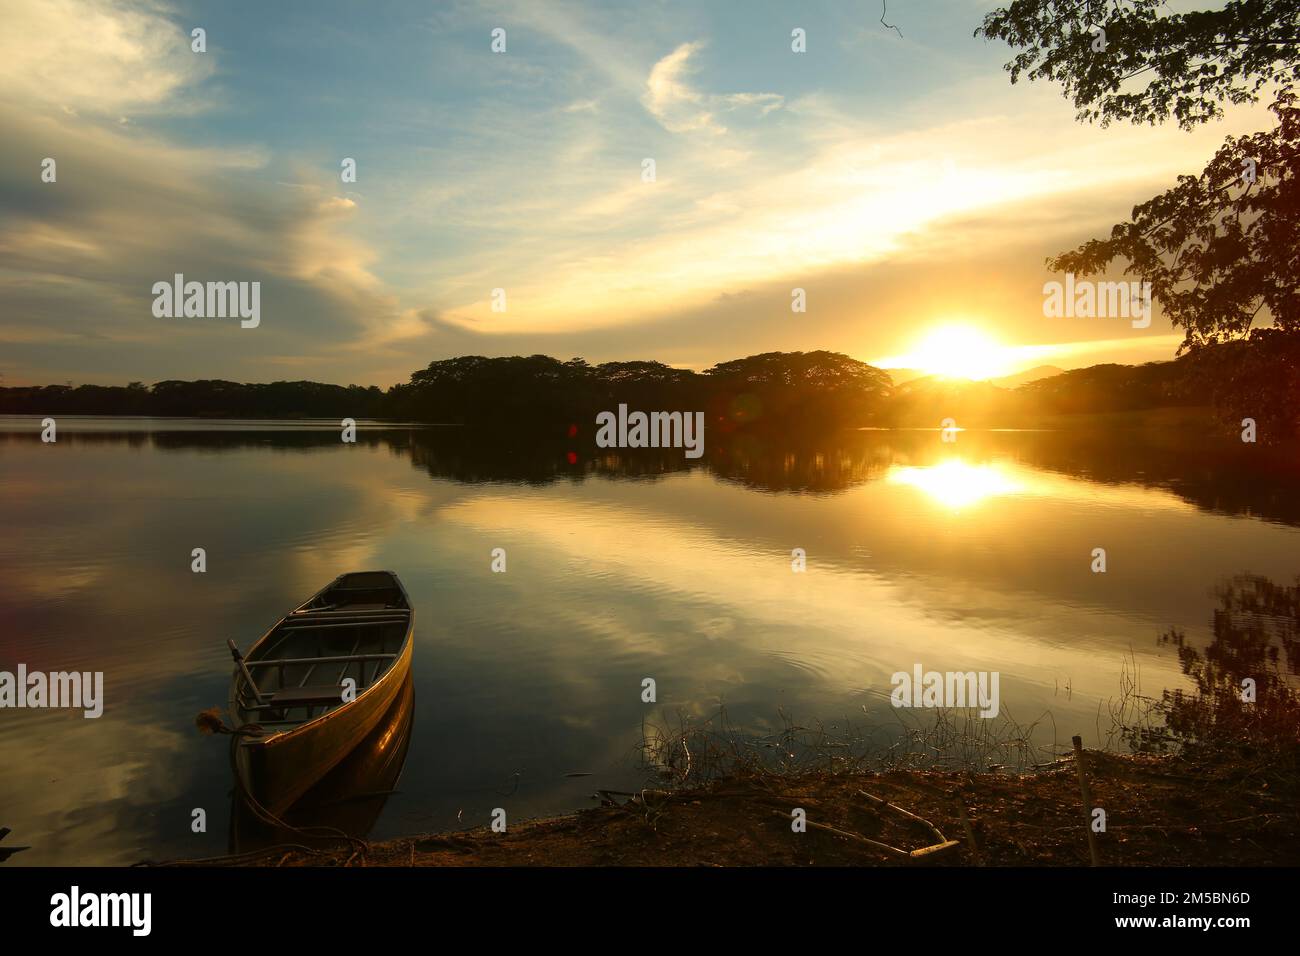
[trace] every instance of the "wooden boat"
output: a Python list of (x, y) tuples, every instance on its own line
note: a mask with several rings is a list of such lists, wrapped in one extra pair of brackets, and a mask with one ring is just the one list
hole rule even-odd
[(245, 794), (278, 816), (355, 749), (390, 710), (411, 670), (414, 612), (397, 575), (384, 570), (344, 574), (278, 622), (242, 656), (232, 640), (228, 642), (237, 665), (230, 689), (230, 713), (238, 733), (233, 743), (235, 771)]

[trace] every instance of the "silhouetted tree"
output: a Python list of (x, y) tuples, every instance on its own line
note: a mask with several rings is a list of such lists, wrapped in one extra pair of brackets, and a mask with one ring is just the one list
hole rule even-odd
[[(1108, 239), (1096, 239), (1047, 261), (1053, 270), (1086, 274), (1102, 272), (1115, 260), (1125, 260), (1125, 270), (1151, 283), (1153, 297), (1185, 336), (1181, 351), (1248, 337), (1273, 349), (1284, 340), (1252, 334), (1253, 323), (1266, 311), (1278, 328), (1300, 339), (1300, 116), (1294, 89), (1300, 78), (1300, 4), (1293, 0), (1232, 0), (1216, 10), (1176, 12), (1159, 0), (1017, 0), (987, 15), (976, 35), (1003, 40), (1020, 51), (1006, 66), (1013, 83), (1022, 77), (1057, 82), (1074, 104), (1080, 121), (1155, 123), (1173, 119), (1186, 130), (1222, 115), (1224, 103), (1252, 103), (1269, 91), (1274, 128), (1244, 137), (1229, 137), (1200, 174), (1180, 176), (1175, 188), (1134, 207), (1131, 220), (1114, 226)], [(1244, 376), (1235, 374), (1217, 384), (1221, 395)], [(1103, 47), (1093, 28), (1105, 30)]]
[[(1152, 124), (1173, 118), (1185, 130), (1222, 115), (1222, 104), (1256, 102), (1264, 89), (1275, 89), (1271, 109), (1278, 119), (1274, 129), (1241, 138), (1230, 137), (1199, 176), (1182, 176), (1175, 188), (1134, 208), (1132, 220), (1115, 226), (1109, 239), (1092, 241), (1051, 261), (1052, 268), (1082, 273), (1097, 272), (1119, 257), (1147, 282), (1175, 325), (1185, 330), (1187, 346), (1242, 336), (1265, 307), (1279, 327), (1300, 330), (1300, 298), (1296, 286), (1298, 238), (1300, 234), (1300, 118), (1292, 88), (1300, 77), (1300, 5), (1294, 0), (1240, 0), (1211, 11), (1174, 12), (1159, 0), (1072, 2), (1068, 0), (1018, 0), (987, 15), (976, 35), (1000, 39), (1021, 50), (1006, 67), (1014, 84), (1021, 76), (1058, 82), (1074, 103), (1080, 120), (1108, 123), (1115, 119)], [(1105, 50), (1095, 50), (1091, 27), (1105, 29)], [(1253, 183), (1246, 174), (1249, 161), (1255, 164)]]
[(888, 373), (839, 353), (816, 351), (787, 353), (771, 352), (722, 363), (707, 370), (711, 420), (732, 427), (758, 422), (786, 425), (801, 421), (808, 428), (830, 425), (867, 424), (878, 414), (893, 385)]

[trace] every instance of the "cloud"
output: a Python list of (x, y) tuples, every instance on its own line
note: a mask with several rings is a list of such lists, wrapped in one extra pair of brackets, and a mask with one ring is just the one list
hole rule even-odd
[(672, 52), (655, 63), (649, 73), (642, 102), (646, 109), (670, 132), (704, 130), (717, 134), (727, 133), (727, 128), (716, 120), (717, 109), (733, 109), (751, 106), (760, 107), (760, 117), (783, 105), (783, 96), (771, 93), (741, 93), (710, 95), (697, 91), (688, 82), (691, 57), (703, 48), (703, 42), (682, 43)]
[(193, 54), (188, 33), (167, 19), (165, 7), (130, 8), (110, 0), (11, 0), (5, 5), (4, 28), (0, 32), (0, 98), (30, 106), (53, 107), (78, 114), (106, 114), (117, 123), (125, 120), (124, 113), (161, 111), (177, 108), (178, 95), (213, 72), (213, 53)]
[(704, 128), (716, 132), (725, 132), (725, 128), (716, 125), (711, 112), (703, 107), (704, 97), (689, 87), (684, 80), (689, 58), (702, 46), (698, 43), (684, 43), (653, 66), (648, 77), (643, 102), (649, 112), (656, 117), (665, 128), (677, 132)]
[[(337, 196), (324, 177), (304, 170), (292, 190), (264, 181), (248, 150), (194, 149), (83, 122), (37, 116), (0, 105), (0, 125), (8, 132), (0, 146), (0, 313), (19, 321), (0, 328), (10, 361), (37, 360), (50, 354), (22, 347), (58, 340), (63, 376), (81, 379), (91, 372), (146, 379), (179, 374), (214, 375), (219, 362), (322, 355), (329, 344), (343, 345), (363, 339), (398, 308), (370, 270), (374, 253), (342, 231), (359, 207), (355, 199)], [(152, 285), (177, 273), (199, 281), (259, 281), (262, 285), (262, 323), (255, 332), (221, 320), (158, 320), (151, 315)], [(35, 158), (47, 154), (57, 160), (58, 181), (43, 184)], [(33, 328), (58, 335), (33, 338)]]
[[(723, 293), (764, 284), (803, 285), (825, 271), (907, 261), (923, 263), (952, 291), (946, 265), (974, 249), (1022, 249), (1024, 238), (1038, 239), (1024, 276), (1033, 296), (1040, 297), (1042, 257), (1072, 245), (1126, 217), (1133, 203), (1151, 196), (1209, 157), (1226, 131), (1254, 128), (1258, 117), (1236, 113), (1222, 124), (1189, 134), (1172, 128), (1127, 127), (1101, 131), (1074, 123), (1051, 89), (1016, 90), (1017, 110), (951, 118), (928, 116), (887, 130), (824, 123), (825, 111), (783, 115), (779, 139), (799, 148), (780, 148), (760, 135), (749, 136), (736, 157), (719, 157), (713, 137), (674, 137), (678, 149), (656, 156), (660, 181), (648, 185), (633, 181), (631, 160), (618, 182), (593, 190), (593, 173), (577, 183), (543, 160), (534, 169), (555, 177), (521, 208), (517, 192), (501, 210), (482, 209), (486, 221), (502, 215), (489, 255), (477, 248), (462, 264), (474, 280), (465, 299), (447, 285), (438, 307), (447, 321), (507, 334), (572, 333), (671, 317), (707, 306)], [(689, 120), (683, 106), (715, 115), (680, 76), (696, 46), (686, 43), (661, 62), (647, 103), (686, 127), (706, 128), (704, 119)], [(487, 292), (496, 285), (509, 289), (509, 312), (491, 314)], [(997, 267), (979, 282), (993, 290), (999, 282)]]

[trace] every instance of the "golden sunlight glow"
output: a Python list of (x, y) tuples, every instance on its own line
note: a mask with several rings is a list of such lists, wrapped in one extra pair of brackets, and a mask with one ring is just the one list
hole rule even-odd
[(1003, 467), (996, 465), (973, 465), (953, 457), (933, 466), (912, 466), (891, 468), (886, 479), (891, 483), (911, 486), (919, 489), (942, 506), (954, 510), (959, 510), (997, 495), (1013, 494), (1021, 490), (1021, 486)]
[(980, 380), (1010, 374), (1017, 358), (1015, 351), (1004, 346), (976, 327), (962, 323), (949, 323), (932, 328), (909, 354), (888, 360), (893, 367), (911, 368), (935, 376)]

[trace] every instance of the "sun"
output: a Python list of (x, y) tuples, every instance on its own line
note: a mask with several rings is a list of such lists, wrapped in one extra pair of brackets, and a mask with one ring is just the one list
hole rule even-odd
[(990, 336), (974, 326), (958, 323), (949, 323), (930, 329), (909, 355), (900, 357), (898, 361), (900, 366), (913, 368), (930, 375), (942, 377), (980, 380), (1008, 374), (1012, 358), (1010, 351)]

